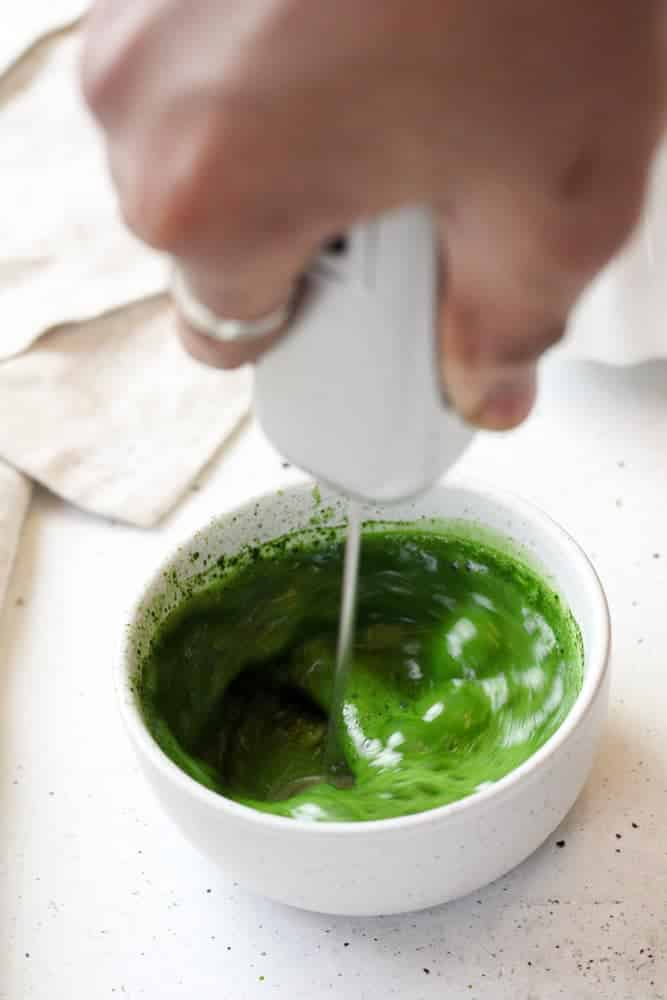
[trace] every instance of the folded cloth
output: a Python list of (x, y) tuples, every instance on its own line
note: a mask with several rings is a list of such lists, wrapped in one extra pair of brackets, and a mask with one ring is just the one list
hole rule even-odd
[(27, 348), (48, 329), (64, 323), (93, 318), (119, 306), (153, 295), (166, 288), (166, 261), (131, 236), (121, 221), (109, 179), (100, 139), (80, 97), (77, 76), (80, 39), (76, 33), (58, 37), (29, 57), (36, 64), (23, 89), (0, 86), (0, 359), (14, 356)]
[(74, 23), (88, 8), (90, 0), (20, 0), (20, 3), (13, 3), (4, 11), (0, 28), (0, 75), (7, 71), (15, 61), (42, 37)]
[(31, 495), (31, 485), (28, 479), (10, 466), (0, 462), (0, 607), (1, 607), (16, 551), (22, 525)]
[[(143, 526), (152, 525), (175, 504), (202, 466), (210, 460), (249, 409), (251, 388), (249, 371), (221, 372), (205, 368), (185, 356), (174, 335), (172, 311), (165, 295), (166, 262), (130, 236), (119, 218), (97, 133), (83, 108), (78, 91), (77, 69), (80, 41), (72, 31), (43, 41), (11, 72), (0, 78), (0, 467), (0, 604), (30, 493), (30, 478), (87, 510)], [(36, 31), (28, 37), (27, 25), (47, 31), (82, 13), (83, 2), (24, 0), (7, 19), (17, 43), (12, 52), (36, 40)], [(0, 61), (11, 50), (0, 41)]]
[(175, 337), (173, 313), (164, 295), (152, 300), (121, 309), (91, 323), (72, 324), (47, 333), (27, 352), (0, 364), (0, 457), (59, 495), (84, 509), (142, 526), (151, 526), (175, 504), (187, 487), (248, 412), (251, 395), (251, 374), (248, 369), (226, 372), (210, 369), (188, 358)]

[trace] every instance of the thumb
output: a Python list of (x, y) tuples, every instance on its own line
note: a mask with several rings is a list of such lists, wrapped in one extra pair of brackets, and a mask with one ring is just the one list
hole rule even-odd
[(645, 185), (645, 159), (637, 154), (631, 164), (634, 169), (621, 170), (614, 162), (612, 170), (601, 171), (594, 185), (579, 199), (556, 198), (548, 189), (519, 187), (511, 182), (488, 184), (459, 205), (454, 205), (441, 217), (442, 269), (440, 316), (440, 349), (444, 384), (460, 414), (475, 425), (494, 430), (509, 429), (521, 423), (530, 412), (536, 397), (537, 364), (541, 356), (563, 337), (570, 311), (584, 288), (629, 238), (640, 216)]
[(540, 356), (562, 337), (564, 325), (551, 322), (547, 317), (529, 314), (519, 306), (486, 296), (482, 292), (451, 280), (441, 307), (441, 360), (443, 380), (450, 399), (457, 410), (469, 423), (491, 430), (508, 430), (522, 423), (533, 409), (537, 391), (537, 363)]
[(445, 388), (453, 404), (464, 419), (477, 426), (491, 430), (507, 430), (519, 425), (529, 414), (534, 404), (537, 390), (537, 363), (541, 355), (563, 337), (570, 300), (566, 294), (553, 294), (557, 282), (545, 261), (542, 266), (532, 249), (526, 252), (524, 231), (518, 242), (506, 228), (493, 229), (489, 222), (491, 214), (485, 211), (478, 224), (471, 214), (454, 221), (444, 220), (442, 227), (441, 293), (439, 315), (441, 373)]

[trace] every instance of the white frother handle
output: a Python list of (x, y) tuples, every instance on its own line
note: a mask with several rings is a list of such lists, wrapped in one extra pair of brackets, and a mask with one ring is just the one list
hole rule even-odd
[(264, 431), (278, 450), (295, 464), (341, 492), (363, 499), (388, 502), (414, 496), (431, 486), (460, 455), (472, 437), (472, 432), (446, 405), (441, 392), (437, 359), (436, 318), (438, 273), (437, 244), (430, 214), (420, 207), (400, 210), (351, 231), (341, 252), (323, 254), (309, 273), (305, 295), (288, 335), (260, 360), (255, 373), (256, 409)]

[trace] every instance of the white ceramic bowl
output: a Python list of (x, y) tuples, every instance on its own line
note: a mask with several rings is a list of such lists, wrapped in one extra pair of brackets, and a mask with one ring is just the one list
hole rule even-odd
[[(214, 521), (172, 556), (149, 583), (135, 609), (117, 668), (117, 684), (123, 716), (146, 776), (167, 813), (189, 840), (247, 889), (297, 907), (329, 913), (357, 915), (391, 914), (429, 907), (475, 891), (519, 864), (553, 832), (575, 801), (589, 773), (607, 705), (610, 629), (606, 599), (594, 570), (579, 546), (544, 513), (515, 497), (460, 487), (439, 487), (415, 501), (383, 509), (368, 505), (363, 516), (377, 520), (417, 520), (424, 517), (471, 522), (507, 540), (549, 580), (572, 610), (582, 632), (585, 658), (583, 687), (571, 711), (557, 732), (526, 762), (503, 779), (472, 796), (428, 812), (387, 820), (352, 823), (317, 823), (274, 816), (237, 804), (197, 784), (166, 757), (148, 732), (131, 688), (150, 632), (148, 610), (166, 613), (176, 598), (171, 570), (182, 580), (196, 574), (204, 555), (234, 554), (245, 543), (267, 540), (307, 525), (315, 510), (312, 488), (305, 486), (266, 496)], [(338, 522), (345, 517), (341, 500), (324, 494), (322, 505), (333, 505)]]

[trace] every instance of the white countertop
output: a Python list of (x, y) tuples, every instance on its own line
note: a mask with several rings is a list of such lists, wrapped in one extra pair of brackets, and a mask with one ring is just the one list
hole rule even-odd
[(656, 1000), (667, 995), (667, 364), (622, 371), (551, 363), (539, 410), (524, 429), (500, 439), (481, 435), (463, 461), (460, 470), (534, 499), (569, 529), (592, 555), (608, 590), (615, 629), (611, 713), (594, 772), (580, 801), (555, 836), (519, 869), (474, 897), (406, 918), (338, 919), (293, 911), (249, 896), (194, 852), (164, 818), (140, 776), (117, 715), (111, 683), (111, 663), (129, 599), (164, 553), (211, 516), (254, 494), (293, 479), (252, 425), (240, 431), (225, 458), (163, 527), (148, 534), (81, 514), (42, 493), (33, 504), (0, 627), (0, 955), (1, 1000), (95, 1000), (113, 996), (154, 1000), (238, 1000), (266, 996), (296, 1000), (378, 998), (477, 1000), (626, 1000)]

